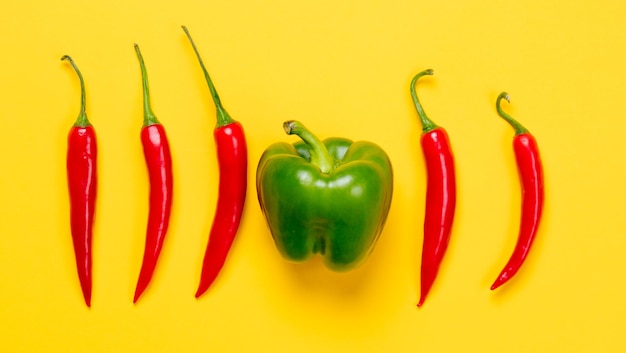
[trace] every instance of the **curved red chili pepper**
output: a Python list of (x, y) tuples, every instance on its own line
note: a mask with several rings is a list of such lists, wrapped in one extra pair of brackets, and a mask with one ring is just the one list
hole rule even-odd
[(510, 102), (509, 94), (502, 92), (498, 97), (496, 103), (497, 112), (503, 118), (515, 129), (515, 136), (513, 140), (513, 145), (522, 191), (522, 206), (520, 228), (517, 242), (514, 251), (500, 274), (491, 287), (491, 291), (496, 289), (514, 276), (523, 264), (530, 250), (536, 235), (542, 215), (544, 196), (544, 188), (543, 169), (537, 143), (534, 137), (522, 125), (501, 109), (500, 104), (502, 98)]
[(199, 53), (186, 27), (182, 27), (190, 42), (200, 64), (216, 107), (217, 123), (214, 133), (220, 174), (219, 179), (219, 191), (216, 209), (207, 247), (205, 253), (199, 286), (195, 295), (196, 299), (207, 291), (216, 278), (223, 267), (227, 256), (238, 230), (244, 207), (247, 188), (247, 149), (245, 137), (242, 125), (231, 118), (222, 105), (218, 94), (206, 69)]
[(159, 123), (151, 108), (147, 74), (141, 53), (137, 44), (135, 44), (135, 49), (140, 65), (142, 76), (144, 115), (143, 126), (141, 132), (141, 139), (150, 182), (150, 203), (144, 255), (133, 301), (135, 304), (147, 287), (152, 277), (167, 233), (171, 211), (173, 188), (172, 162), (169, 144), (163, 125)]
[(79, 115), (69, 132), (66, 164), (70, 202), (70, 223), (79, 280), (86, 305), (90, 308), (92, 289), (92, 241), (93, 227), (97, 190), (97, 143), (95, 131), (87, 116), (85, 108), (85, 87), (82, 75), (70, 56), (66, 55), (60, 60), (68, 60), (78, 76), (81, 89), (81, 106)]
[(426, 115), (420, 103), (415, 90), (415, 84), (420, 77), (433, 74), (433, 70), (428, 69), (419, 73), (411, 81), (411, 93), (413, 101), (422, 125), (421, 143), (425, 160), (427, 173), (427, 187), (424, 226), (424, 234), (421, 269), (421, 295), (417, 305), (422, 306), (436, 278), (439, 268), (448, 246), (455, 212), (456, 198), (456, 185), (454, 159), (448, 136), (445, 130), (432, 122)]

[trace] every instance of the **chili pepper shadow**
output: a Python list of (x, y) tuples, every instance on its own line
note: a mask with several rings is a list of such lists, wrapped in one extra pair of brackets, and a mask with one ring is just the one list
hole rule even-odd
[[(408, 224), (405, 229), (399, 231), (407, 233), (411, 240), (407, 246), (410, 250), (411, 262), (411, 273), (412, 287), (416, 293), (415, 304), (416, 304), (421, 293), (421, 269), (423, 246), (423, 225), (425, 210), (425, 205), (427, 186), (427, 172), (426, 165), (422, 151), (421, 140), (422, 129), (420, 125), (419, 120), (415, 117), (410, 123), (411, 128), (405, 140), (410, 142), (404, 150), (405, 152), (404, 160), (408, 160), (415, 161), (412, 165), (414, 177), (413, 184), (412, 182), (408, 199), (413, 202), (410, 206), (415, 217), (411, 217), (411, 224)], [(436, 280), (432, 287), (431, 292), (437, 292), (438, 283)], [(433, 80), (425, 80), (424, 85), (434, 86)], [(399, 193), (393, 197), (398, 198), (406, 193)], [(402, 204), (409, 204), (408, 200), (406, 201), (398, 201)], [(409, 102), (412, 98), (408, 97)]]
[[(494, 231), (491, 238), (495, 240), (490, 248), (492, 251), (491, 263), (489, 267), (489, 271), (484, 275), (480, 285), (488, 290), (506, 262), (514, 248), (519, 225), (519, 209), (521, 201), (517, 195), (519, 188), (519, 182), (517, 178), (517, 172), (514, 164), (511, 163), (507, 169), (507, 175), (512, 176), (506, 181), (500, 181), (506, 183), (506, 188), (512, 191), (502, 196), (509, 195), (508, 202), (502, 197), (501, 202), (497, 207), (510, 211), (507, 214), (504, 221), (508, 224), (502, 231)], [(518, 278), (514, 279), (490, 293), (494, 300), (503, 300), (512, 287), (516, 287), (515, 282), (518, 282)], [(500, 149), (508, 151), (510, 148), (510, 137), (503, 138)]]
[[(80, 285), (76, 278), (76, 264), (70, 229), (70, 208), (67, 184), (67, 173), (65, 160), (67, 156), (67, 152), (66, 148), (69, 129), (76, 119), (77, 100), (73, 99), (66, 99), (67, 108), (63, 110), (63, 119), (59, 120), (51, 134), (54, 138), (54, 146), (63, 146), (63, 147), (51, 149), (55, 152), (54, 160), (59, 162), (54, 164), (54, 169), (48, 170), (49, 174), (48, 178), (53, 185), (58, 185), (63, 187), (55, 187), (48, 191), (53, 194), (56, 202), (56, 207), (51, 207), (48, 211), (55, 214), (54, 219), (62, 219), (66, 222), (55, 222), (57, 229), (49, 233), (57, 235), (57, 241), (63, 246), (59, 247), (64, 251), (57, 256), (62, 263), (67, 279), (67, 283), (72, 283), (72, 288), (66, 289), (82, 301), (82, 296), (80, 293)], [(79, 83), (75, 82), (77, 76), (70, 65), (61, 65), (63, 70), (67, 72), (68, 82), (67, 84), (68, 90), (75, 90)], [(26, 187), (19, 185), (14, 185), (13, 187)], [(22, 181), (27, 179), (17, 179)]]

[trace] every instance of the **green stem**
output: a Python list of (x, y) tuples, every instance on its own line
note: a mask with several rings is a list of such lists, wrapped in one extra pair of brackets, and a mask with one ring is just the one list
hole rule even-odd
[(516, 135), (522, 134), (524, 133), (528, 133), (528, 130), (517, 121), (508, 114), (502, 110), (500, 103), (503, 98), (510, 103), (510, 97), (508, 93), (502, 91), (497, 98), (496, 104), (496, 108), (499, 115), (509, 123), (514, 129)]
[(424, 111), (420, 102), (417, 96), (415, 88), (417, 80), (423, 76), (428, 75), (433, 75), (433, 69), (428, 69), (421, 72), (414, 76), (411, 82), (410, 89), (412, 98), (420, 120), (422, 125), (422, 129), (423, 133), (427, 133), (439, 127), (433, 122), (433, 121), (429, 119)]
[(134, 46), (140, 65), (141, 73), (142, 77), (143, 95), (144, 116), (143, 125), (145, 127), (151, 125), (158, 124), (159, 122), (152, 110), (150, 100), (150, 99), (147, 70), (146, 70), (144, 61), (139, 48), (138, 44), (135, 43)]
[(334, 166), (333, 158), (324, 144), (299, 121), (292, 120), (290, 121), (285, 121), (283, 125), (285, 132), (289, 135), (294, 134), (300, 137), (311, 149), (311, 163), (319, 167), (322, 173), (328, 174), (333, 170)]
[(83, 77), (80, 71), (72, 59), (69, 55), (65, 55), (60, 59), (69, 61), (74, 70), (79, 78), (81, 90), (81, 100), (80, 111), (77, 119), (74, 124), (74, 126), (79, 127), (83, 127), (92, 126), (87, 116), (86, 111), (86, 98), (85, 87)]
[(220, 98), (200, 55), (192, 38), (186, 26), (181, 26), (190, 42), (199, 62), (203, 72), (216, 108), (217, 120), (216, 127), (221, 127), (235, 122), (224, 108), (222, 105)]

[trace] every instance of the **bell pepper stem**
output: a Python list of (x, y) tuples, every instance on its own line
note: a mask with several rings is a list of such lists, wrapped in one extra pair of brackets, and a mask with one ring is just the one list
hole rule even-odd
[(431, 69), (427, 69), (415, 75), (412, 80), (410, 86), (410, 90), (413, 102), (418, 114), (420, 120), (422, 125), (422, 129), (423, 133), (430, 132), (438, 127), (433, 121), (428, 118), (417, 96), (415, 87), (418, 79), (426, 75), (433, 75), (434, 71)]
[(514, 129), (516, 135), (525, 134), (523, 133), (528, 133), (528, 130), (522, 125), (508, 114), (502, 110), (501, 105), (501, 100), (504, 99), (510, 103), (510, 97), (508, 93), (502, 91), (497, 98), (496, 104), (496, 108), (499, 115), (509, 123)]
[(311, 163), (319, 167), (321, 172), (325, 174), (329, 174), (333, 170), (334, 166), (333, 158), (324, 144), (309, 130), (300, 122), (295, 120), (284, 121), (283, 127), (285, 131), (289, 136), (294, 134), (300, 137), (311, 149)]
[(134, 44), (135, 51), (139, 61), (142, 79), (143, 95), (144, 116), (143, 125), (144, 127), (159, 123), (159, 122), (153, 111), (151, 107), (148, 78), (147, 72), (143, 58), (139, 48), (138, 44)]
[(196, 55), (206, 80), (212, 98), (216, 109), (217, 118), (217, 122), (216, 127), (221, 127), (235, 122), (224, 108), (221, 102), (221, 100), (212, 80), (197, 49), (195, 44), (186, 26), (181, 26), (187, 37)]
[(72, 58), (68, 55), (64, 55), (60, 60), (67, 60), (71, 65), (79, 78), (81, 91), (81, 105), (79, 115), (77, 119), (74, 124), (75, 127), (83, 127), (92, 126), (88, 119), (86, 112), (86, 98), (85, 87), (83, 77), (80, 71), (74, 62)]

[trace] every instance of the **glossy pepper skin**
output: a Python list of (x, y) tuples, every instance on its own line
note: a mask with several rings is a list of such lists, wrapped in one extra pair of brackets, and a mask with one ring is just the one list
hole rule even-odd
[(443, 128), (438, 126), (427, 117), (420, 103), (415, 90), (415, 86), (419, 78), (425, 75), (433, 75), (433, 70), (428, 69), (419, 73), (412, 79), (410, 88), (413, 101), (422, 125), (421, 143), (427, 174), (427, 186), (424, 225), (421, 273), (421, 293), (418, 306), (423, 305), (435, 280), (449, 244), (456, 206), (456, 178), (454, 158), (447, 132)]
[(134, 47), (140, 64), (142, 78), (144, 113), (143, 125), (140, 135), (150, 183), (149, 210), (144, 253), (142, 264), (133, 300), (135, 304), (149, 284), (153, 276), (168, 230), (173, 196), (173, 183), (172, 160), (168, 139), (164, 127), (159, 122), (151, 108), (147, 72), (139, 47), (136, 43)]
[(61, 59), (69, 61), (79, 78), (81, 87), (81, 106), (79, 115), (69, 132), (66, 164), (70, 202), (70, 223), (77, 268), (78, 275), (86, 306), (91, 307), (92, 283), (92, 248), (93, 228), (97, 191), (97, 143), (95, 131), (88, 119), (85, 108), (85, 88), (82, 75), (70, 56), (65, 55)]
[(543, 168), (537, 143), (535, 139), (526, 128), (501, 109), (501, 99), (510, 100), (509, 95), (503, 91), (497, 98), (496, 107), (498, 114), (514, 128), (515, 134), (513, 141), (513, 147), (517, 165), (522, 192), (522, 206), (520, 226), (518, 237), (514, 250), (505, 266), (490, 288), (494, 290), (508, 281), (518, 272), (528, 255), (537, 233), (542, 215), (544, 200), (544, 185)]
[(331, 138), (321, 141), (297, 121), (288, 121), (283, 124), (287, 134), (296, 134), (303, 140), (292, 145), (287, 143), (276, 143), (267, 148), (259, 162), (256, 176), (258, 199), (279, 253), (286, 259), (293, 262), (304, 262), (316, 254), (321, 255), (325, 266), (334, 271), (347, 271), (355, 268), (363, 262), (372, 251), (383, 229), (391, 203), (393, 190), (393, 176), (391, 163), (386, 153), (376, 144), (364, 141), (355, 142), (342, 138)]
[(217, 121), (214, 132), (219, 168), (219, 183), (217, 204), (203, 261), (200, 280), (195, 296), (197, 299), (207, 291), (216, 279), (225, 264), (229, 252), (237, 234), (244, 208), (247, 190), (248, 161), (246, 140), (243, 126), (232, 118), (224, 108), (210, 76), (196, 47), (187, 28), (183, 25), (182, 27), (196, 55), (204, 75), (216, 109)]

